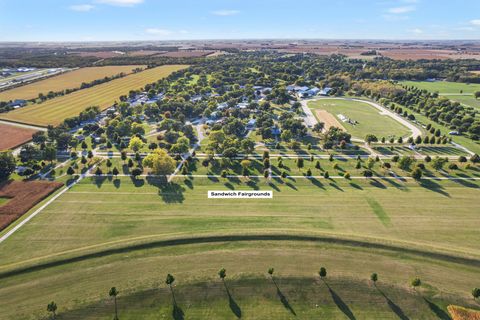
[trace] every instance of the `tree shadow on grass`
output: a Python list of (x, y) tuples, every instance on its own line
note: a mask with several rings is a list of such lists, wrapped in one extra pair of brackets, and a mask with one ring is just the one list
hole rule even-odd
[(176, 183), (171, 182), (169, 183), (166, 177), (148, 177), (148, 175), (146, 179), (148, 184), (152, 185), (158, 188), (158, 193), (162, 198), (165, 203), (183, 203), (184, 199), (185, 199), (183, 193), (186, 190), (182, 186)]
[(192, 181), (188, 179), (187, 178), (184, 182), (184, 183), (189, 189), (193, 189), (194, 187)]
[(288, 182), (287, 181), (286, 186), (287, 186), (291, 188), (292, 189), (297, 191), (298, 190), (296, 186), (295, 187), (292, 183)]
[(350, 186), (351, 186), (356, 189), (361, 190), (363, 190), (363, 188), (359, 185), (353, 182), (350, 182)]
[(329, 185), (330, 186), (338, 190), (339, 191), (344, 192), (344, 190), (334, 182), (330, 182)]
[(121, 180), (117, 178), (113, 180), (113, 183), (114, 187), (118, 189), (119, 187), (120, 189), (121, 181)]
[(94, 177), (95, 181), (95, 186), (96, 184), (97, 188), (101, 188), (101, 187), (103, 184), (107, 179), (105, 176), (96, 176)]
[(452, 318), (443, 310), (437, 305), (431, 301), (425, 298), (423, 298), (424, 300), (427, 304), (430, 309), (436, 316), (437, 317), (442, 320), (451, 320)]
[(324, 189), (325, 189), (322, 183), (317, 179), (313, 177), (310, 177), (309, 179), (313, 185), (314, 185), (319, 188)]
[(212, 181), (213, 182), (219, 182), (219, 179), (217, 177), (209, 175), (213, 173), (207, 173), (209, 174), (208, 179)]
[(446, 197), (450, 197), (449, 193), (443, 190), (443, 187), (439, 184), (433, 180), (421, 180), (419, 185), (425, 188), (438, 193)]
[(376, 179), (375, 178), (371, 178), (373, 179), (370, 179), (370, 185), (371, 185), (378, 188), (382, 189), (386, 189), (387, 187), (382, 183)]
[(411, 320), (405, 314), (401, 308), (396, 304), (381, 290), (377, 287), (377, 289), (382, 295), (386, 300), (389, 307), (401, 320)]
[(224, 186), (231, 190), (234, 190), (235, 188), (230, 182), (226, 182), (225, 181)]
[(225, 281), (223, 281), (223, 283), (227, 293), (229, 301), (229, 306), (232, 312), (237, 318), (241, 318), (242, 316), (242, 312), (240, 307), (236, 302), (231, 294)]
[(352, 320), (356, 320), (356, 318), (351, 310), (348, 306), (334, 290), (325, 282), (325, 283), (334, 302), (337, 306), (345, 315), (348, 319)]
[(282, 292), (274, 279), (272, 277), (272, 280), (276, 288), (277, 292), (277, 296), (279, 297), (280, 301), (286, 309), (296, 316), (296, 313), (293, 308), (290, 304), (287, 298)]
[(140, 178), (139, 180), (139, 178), (131, 177), (131, 180), (135, 187), (140, 188), (138, 187), (143, 187), (145, 184), (145, 180)]
[(255, 190), (259, 190), (259, 186), (258, 186), (256, 181), (250, 180), (245, 184)]
[(280, 189), (274, 184), (276, 183), (270, 182), (267, 184), (273, 189), (278, 192), (280, 192)]

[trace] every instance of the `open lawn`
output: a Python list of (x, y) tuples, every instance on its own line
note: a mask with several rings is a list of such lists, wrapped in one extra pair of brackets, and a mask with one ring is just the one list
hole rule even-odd
[(480, 100), (474, 98), (473, 92), (480, 91), (480, 84), (472, 84), (452, 82), (443, 81), (431, 82), (403, 81), (399, 83), (409, 86), (414, 86), (423, 90), (434, 92), (438, 92), (442, 96), (444, 96), (451, 100), (460, 102), (465, 105), (480, 109)]
[(433, 92), (437, 92), (440, 94), (460, 94), (462, 90), (464, 93), (473, 93), (480, 90), (480, 84), (471, 84), (454, 82), (442, 81), (429, 82), (427, 81), (401, 81), (400, 83), (404, 85), (410, 86), (414, 86), (422, 90), (425, 90)]
[[(326, 111), (335, 117), (342, 125), (354, 138), (364, 139), (367, 134), (374, 134), (379, 138), (383, 137), (387, 138), (392, 137), (408, 136), (409, 130), (400, 123), (388, 116), (380, 114), (379, 110), (368, 104), (356, 101), (328, 99), (322, 99), (320, 100), (311, 102), (308, 104), (310, 108), (317, 110), (317, 109)], [(340, 120), (339, 114), (359, 123), (354, 125)]]
[(119, 101), (119, 96), (127, 94), (131, 90), (136, 90), (140, 89), (147, 84), (155, 82), (160, 79), (166, 77), (173, 72), (188, 67), (185, 65), (167, 65), (150, 69), (86, 89), (81, 90), (68, 95), (49, 100), (41, 104), (35, 104), (6, 113), (1, 115), (0, 118), (11, 121), (31, 124), (43, 126), (60, 124), (65, 118), (76, 116), (82, 111), (91, 106), (99, 106), (102, 110), (111, 106), (115, 101)]
[(130, 65), (128, 66), (113, 66), (91, 67), (82, 68), (59, 75), (43, 80), (9, 90), (0, 92), (0, 101), (7, 101), (17, 99), (30, 99), (37, 98), (40, 93), (46, 94), (51, 91), (56, 92), (68, 89), (72, 89), (79, 88), (83, 82), (87, 83), (107, 77), (123, 73), (127, 74), (131, 73), (134, 68), (142, 68), (145, 66)]
[[(459, 300), (462, 305), (474, 303), (468, 296), (480, 264), (480, 251), (478, 245), (479, 205), (477, 199), (479, 181), (442, 181), (404, 182), (394, 179), (356, 180), (273, 180), (270, 185), (265, 180), (178, 178), (170, 185), (157, 178), (144, 178), (133, 181), (129, 178), (110, 179), (92, 177), (82, 181), (64, 194), (0, 246), (0, 296), (0, 309), (6, 319), (12, 314), (23, 315), (19, 319), (41, 314), (49, 300), (56, 300), (62, 310), (82, 307), (87, 319), (108, 317), (106, 304), (95, 302), (105, 297), (108, 288), (115, 284), (133, 303), (128, 319), (144, 314), (153, 319), (160, 314), (172, 314), (170, 301), (162, 298), (158, 311), (154, 302), (143, 304), (135, 292), (164, 286), (163, 278), (167, 271), (176, 275), (180, 285), (178, 302), (187, 317), (221, 319), (232, 312), (219, 284), (214, 282), (211, 289), (189, 292), (188, 285), (204, 287), (210, 284), (200, 282), (215, 278), (218, 268), (226, 267), (230, 278), (235, 279), (231, 291), (246, 318), (262, 319), (269, 310), (283, 319), (291, 317), (263, 275), (269, 266), (274, 266), (282, 276), (303, 278), (286, 282), (284, 295), (291, 300), (291, 307), (300, 314), (311, 317), (317, 303), (321, 314), (339, 318), (348, 310), (359, 319), (397, 317), (386, 299), (367, 283), (370, 272), (379, 272), (381, 281), (394, 287), (384, 288), (388, 297), (407, 315), (413, 318), (435, 319), (430, 305), (419, 296), (405, 291), (409, 279), (417, 274), (426, 283), (422, 294), (429, 299), (434, 297), (443, 311), (447, 301)], [(221, 200), (207, 199), (207, 190), (257, 189), (274, 191), (274, 198), (265, 200)], [(321, 282), (316, 283), (315, 274), (321, 263), (330, 270), (332, 294)], [(156, 298), (168, 295), (162, 290)], [(261, 280), (250, 282), (243, 277)], [(18, 309), (6, 308), (18, 304)]]
[(32, 139), (32, 136), (37, 130), (18, 127), (13, 125), (8, 124), (0, 123), (0, 150), (7, 150), (12, 149), (29, 141)]

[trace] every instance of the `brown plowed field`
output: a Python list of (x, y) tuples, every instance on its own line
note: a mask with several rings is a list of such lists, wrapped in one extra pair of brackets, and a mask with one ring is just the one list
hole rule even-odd
[(27, 212), (38, 203), (63, 185), (63, 183), (42, 181), (11, 181), (0, 184), (0, 197), (10, 199), (2, 206), (0, 206), (0, 230), (4, 229), (11, 223)]
[(0, 123), (0, 150), (8, 150), (13, 149), (27, 142), (32, 139), (32, 134), (38, 131), (37, 130), (24, 128), (6, 124)]

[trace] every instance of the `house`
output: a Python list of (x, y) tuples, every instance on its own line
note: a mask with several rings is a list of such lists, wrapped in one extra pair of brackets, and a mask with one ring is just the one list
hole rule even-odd
[(247, 122), (246, 129), (251, 130), (255, 128), (256, 124), (256, 119), (251, 119)]
[(225, 103), (221, 103), (217, 105), (217, 110), (220, 111), (225, 110), (228, 106), (228, 104), (224, 102)]
[(271, 127), (271, 131), (272, 135), (277, 136), (281, 134), (281, 129), (274, 125), (274, 126)]
[(309, 95), (307, 96), (314, 96), (318, 94), (321, 90), (319, 88), (315, 87), (314, 87), (310, 89), (305, 92)]
[(324, 89), (320, 90), (319, 95), (326, 96), (328, 96), (330, 91), (333, 89), (329, 87), (325, 87)]
[(11, 107), (15, 109), (20, 107), (24, 107), (27, 103), (27, 101), (22, 99), (18, 99), (14, 100), (6, 105), (9, 107)]
[(246, 109), (248, 107), (248, 103), (244, 102), (238, 104), (237, 105), (236, 107), (240, 109)]

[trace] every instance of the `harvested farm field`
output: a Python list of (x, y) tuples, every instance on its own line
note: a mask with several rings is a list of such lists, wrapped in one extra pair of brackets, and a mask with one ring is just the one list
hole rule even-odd
[(12, 149), (25, 143), (32, 139), (32, 134), (38, 131), (37, 130), (18, 127), (13, 125), (6, 124), (0, 123), (0, 150), (7, 150)]
[(40, 93), (46, 95), (51, 91), (56, 92), (68, 89), (76, 89), (80, 87), (83, 82), (87, 83), (122, 73), (129, 74), (136, 68), (144, 68), (144, 66), (132, 65), (128, 65), (126, 66), (113, 66), (91, 67), (82, 68), (55, 76), (50, 78), (15, 88), (1, 92), (0, 93), (0, 101), (8, 101), (18, 99), (32, 99), (37, 98)]
[(38, 203), (63, 185), (63, 183), (42, 181), (15, 181), (11, 180), (0, 185), (0, 198), (10, 199), (0, 207), (0, 230), (4, 229), (11, 223), (27, 212)]
[(202, 57), (207, 56), (215, 52), (213, 51), (195, 50), (197, 51), (185, 51), (169, 52), (161, 54), (159, 55), (161, 56), (179, 58), (198, 57)]
[(1, 119), (17, 122), (42, 126), (55, 125), (62, 123), (64, 119), (76, 116), (85, 109), (91, 106), (98, 106), (101, 110), (105, 110), (119, 100), (119, 96), (128, 94), (130, 90), (136, 90), (140, 89), (146, 85), (157, 81), (169, 75), (173, 72), (189, 67), (186, 65), (166, 65), (146, 70), (89, 88), (77, 91), (71, 94), (52, 99), (40, 104), (34, 104), (0, 115)]

